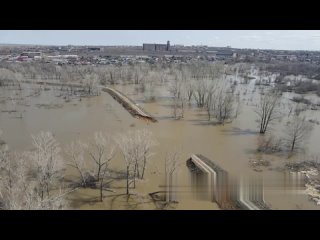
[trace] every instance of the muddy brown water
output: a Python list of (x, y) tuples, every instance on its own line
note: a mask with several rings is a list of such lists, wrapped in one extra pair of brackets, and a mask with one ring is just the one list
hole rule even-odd
[[(103, 203), (97, 202), (98, 191), (93, 189), (82, 189), (70, 194), (71, 207), (79, 209), (155, 209), (155, 205), (148, 197), (148, 193), (164, 190), (164, 160), (167, 152), (171, 151), (176, 147), (180, 147), (182, 151), (181, 164), (178, 171), (177, 184), (177, 199), (179, 203), (175, 205), (173, 209), (218, 209), (218, 205), (196, 195), (191, 187), (191, 175), (185, 163), (191, 154), (199, 153), (209, 158), (226, 170), (233, 176), (261, 175), (265, 178), (264, 199), (274, 209), (319, 209), (303, 192), (303, 188), (288, 187), (288, 177), (286, 173), (266, 169), (260, 173), (255, 172), (249, 167), (248, 160), (257, 158), (255, 151), (258, 139), (256, 117), (253, 108), (258, 94), (250, 95), (250, 89), (246, 95), (241, 97), (243, 102), (239, 117), (229, 124), (221, 125), (215, 125), (208, 123), (206, 113), (192, 106), (187, 106), (184, 120), (173, 120), (170, 99), (164, 86), (153, 86), (152, 92), (138, 92), (134, 85), (120, 85), (114, 87), (126, 94), (159, 120), (157, 123), (150, 123), (134, 118), (118, 103), (107, 93), (102, 92), (100, 96), (81, 99), (76, 98), (67, 103), (59, 96), (59, 88), (51, 86), (49, 91), (42, 91), (40, 95), (35, 97), (28, 97), (26, 101), (27, 106), (16, 105), (7, 98), (20, 94), (18, 90), (0, 88), (0, 110), (8, 111), (16, 109), (18, 113), (0, 112), (0, 127), (3, 131), (2, 139), (6, 141), (11, 150), (27, 150), (32, 148), (30, 134), (36, 134), (40, 131), (52, 131), (62, 147), (74, 140), (80, 139), (86, 142), (97, 130), (114, 136), (129, 130), (145, 128), (151, 130), (158, 143), (153, 150), (155, 154), (147, 167), (145, 180), (138, 181), (137, 188), (131, 191), (138, 194), (137, 199), (132, 198), (128, 202), (123, 195), (125, 192), (125, 182), (121, 181), (114, 183), (113, 188), (115, 192), (105, 192), (105, 198)], [(307, 152), (314, 154), (320, 154), (320, 150), (317, 143), (320, 136), (320, 126), (316, 125), (307, 146)], [(271, 161), (273, 168), (289, 160), (283, 156), (263, 155), (261, 156)], [(112, 160), (111, 167), (116, 170), (124, 170), (124, 161), (118, 151), (116, 157)], [(76, 173), (72, 170), (67, 169), (67, 178), (74, 178)], [(309, 111), (313, 118), (319, 119), (319, 111)], [(34, 87), (26, 85), (24, 94), (28, 95)], [(144, 101), (150, 94), (155, 96), (155, 102)], [(239, 86), (240, 90), (248, 87), (246, 86)], [(22, 119), (18, 116), (22, 111)]]

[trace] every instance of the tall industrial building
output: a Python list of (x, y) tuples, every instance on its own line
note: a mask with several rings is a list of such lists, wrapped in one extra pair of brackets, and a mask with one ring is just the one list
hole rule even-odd
[(143, 50), (146, 51), (169, 51), (170, 49), (170, 41), (167, 41), (167, 44), (148, 44), (144, 43), (143, 46)]

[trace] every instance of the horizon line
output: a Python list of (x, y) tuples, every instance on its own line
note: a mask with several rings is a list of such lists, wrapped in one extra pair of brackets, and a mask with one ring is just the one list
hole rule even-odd
[[(138, 45), (104, 45), (94, 44), (90, 45), (86, 44), (83, 45), (79, 44), (45, 44), (25, 43), (0, 43), (0, 46), (12, 45), (29, 46), (93, 46), (112, 47), (139, 47), (143, 45), (144, 44)], [(220, 46), (213, 46), (200, 44), (198, 45), (186, 45), (179, 43), (181, 44), (176, 44), (171, 46), (179, 45), (183, 45), (185, 47), (198, 46), (203, 46), (215, 48), (226, 48), (231, 49), (250, 50), (262, 50), (281, 51), (302, 51), (315, 52), (319, 52), (320, 50), (313, 50), (297, 49), (293, 50), (285, 49), (277, 49), (257, 48), (240, 48), (236, 47)], [(153, 44), (157, 44), (155, 43), (150, 43)]]

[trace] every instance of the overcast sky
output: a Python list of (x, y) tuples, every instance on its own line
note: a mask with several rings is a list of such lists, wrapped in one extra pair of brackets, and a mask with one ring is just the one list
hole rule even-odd
[(320, 50), (320, 30), (127, 30), (72, 30), (0, 30), (0, 44), (32, 44), (55, 45), (140, 45), (143, 43), (166, 43), (167, 40), (170, 40), (171, 44), (196, 45), (203, 45), (223, 47), (228, 46), (236, 48), (282, 49), (285, 50)]

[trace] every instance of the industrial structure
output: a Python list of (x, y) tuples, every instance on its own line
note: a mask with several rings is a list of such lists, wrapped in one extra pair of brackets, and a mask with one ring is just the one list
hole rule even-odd
[(167, 44), (148, 44), (144, 43), (143, 46), (143, 51), (169, 51), (170, 49), (170, 41), (167, 41)]

